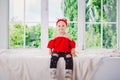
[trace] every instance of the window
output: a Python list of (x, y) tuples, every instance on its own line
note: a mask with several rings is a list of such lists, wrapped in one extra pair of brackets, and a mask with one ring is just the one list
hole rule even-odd
[(68, 27), (67, 32), (71, 35), (72, 39), (76, 41), (78, 49), (91, 48), (117, 48), (118, 46), (118, 20), (118, 0), (22, 0), (18, 1), (14, 0), (10, 0), (9, 3), (10, 4), (9, 11), (9, 48), (46, 48), (46, 43), (47, 45), (48, 40), (50, 40), (55, 32), (56, 22), (57, 18), (61, 18), (64, 17), (68, 19), (68, 23), (69, 23)]
[(18, 1), (14, 0), (10, 0), (9, 3), (9, 12), (10, 10), (9, 17), (9, 48), (26, 48), (24, 47), (31, 48), (40, 48), (41, 46), (40, 47), (41, 37), (40, 39), (41, 33), (41, 1), (39, 0), (20, 0)]
[(64, 16), (63, 7), (62, 9), (63, 5), (63, 0), (50, 0), (48, 1), (49, 5), (48, 3), (49, 7), (48, 6), (49, 10), (49, 27), (48, 31), (49, 31), (48, 35), (49, 41), (53, 36), (53, 35), (56, 31), (56, 22), (57, 18), (63, 18)]
[(85, 36), (86, 48), (117, 48), (117, 23), (118, 25), (117, 20), (117, 0), (86, 0), (85, 15), (86, 15), (85, 20)]
[(55, 25), (56, 27), (56, 22), (57, 18), (67, 18), (68, 20), (69, 25), (68, 26), (67, 33), (71, 35), (72, 39), (76, 41), (77, 42), (78, 35), (77, 37), (78, 32), (77, 34), (78, 30), (77, 32), (78, 28), (77, 30), (78, 25), (76, 24), (78, 24), (77, 19), (78, 21), (78, 6), (77, 2), (78, 4), (77, 0), (49, 0), (49, 35), (48, 36), (50, 40), (51, 38), (55, 32), (56, 30)]

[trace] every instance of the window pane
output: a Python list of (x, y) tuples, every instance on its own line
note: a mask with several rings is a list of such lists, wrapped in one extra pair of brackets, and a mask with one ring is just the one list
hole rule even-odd
[(65, 17), (70, 21), (77, 21), (78, 15), (78, 4), (77, 0), (49, 0), (49, 21), (55, 21), (58, 19), (56, 18), (61, 18)]
[(63, 18), (64, 16), (64, 14), (62, 6), (63, 4), (62, 5), (63, 0), (48, 0), (49, 2), (49, 21), (56, 21), (58, 17), (59, 18)]
[(19, 22), (23, 22), (24, 16), (24, 12), (23, 14), (24, 10), (24, 0), (9, 0), (9, 22), (17, 22), (15, 21)]
[(78, 0), (64, 0), (64, 4), (63, 8), (64, 12), (64, 16), (68, 18), (70, 22), (71, 21), (77, 21), (78, 19)]
[[(103, 2), (104, 6), (103, 4), (103, 20), (107, 22), (116, 22), (117, 9), (117, 5), (115, 4), (117, 4), (117, 0), (103, 0), (104, 4)], [(112, 15), (111, 16), (111, 14), (112, 14)]]
[(19, 48), (23, 47), (24, 41), (24, 26), (23, 25), (19, 23), (14, 23), (16, 24), (10, 24), (9, 27), (9, 48)]
[(40, 46), (41, 38), (40, 40), (41, 32), (40, 34), (41, 29), (41, 25), (38, 23), (27, 23), (26, 26), (26, 47), (31, 48), (40, 48), (41, 44)]
[(100, 24), (86, 24), (86, 29), (85, 27), (86, 34), (85, 38), (86, 48), (100, 48), (101, 44), (101, 29)]
[(69, 36), (71, 36), (73, 40), (77, 42), (77, 36), (78, 38), (77, 34), (78, 36), (78, 30), (77, 23), (69, 23), (67, 30), (67, 33), (71, 35)]
[(86, 17), (86, 22), (100, 22), (101, 20), (100, 21), (101, 15), (101, 0), (86, 0), (86, 9), (85, 13)]
[(41, 16), (41, 0), (24, 0), (26, 1), (25, 4), (26, 2), (25, 6), (26, 4), (25, 9), (25, 14), (26, 12), (25, 17), (26, 21), (28, 22), (32, 21), (30, 22), (37, 22), (35, 21), (40, 22)]
[(53, 23), (49, 23), (48, 34), (49, 41), (51, 39), (56, 32), (57, 31), (56, 28), (55, 22)]
[(117, 37), (116, 24), (104, 24), (103, 33), (103, 47), (106, 48), (117, 48)]

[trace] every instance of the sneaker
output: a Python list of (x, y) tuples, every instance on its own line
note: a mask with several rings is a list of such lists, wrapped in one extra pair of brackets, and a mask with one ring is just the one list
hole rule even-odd
[(72, 76), (72, 70), (65, 70), (65, 78), (68, 78), (68, 80), (71, 80)]
[(56, 70), (57, 69), (52, 69), (51, 68), (50, 73), (52, 80), (57, 80), (56, 77), (57, 79)]

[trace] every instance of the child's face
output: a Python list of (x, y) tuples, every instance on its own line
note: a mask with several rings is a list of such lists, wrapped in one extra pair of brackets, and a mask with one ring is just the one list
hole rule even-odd
[(57, 28), (60, 33), (64, 33), (65, 32), (67, 27), (65, 23), (62, 21), (60, 21), (59, 23), (58, 21)]

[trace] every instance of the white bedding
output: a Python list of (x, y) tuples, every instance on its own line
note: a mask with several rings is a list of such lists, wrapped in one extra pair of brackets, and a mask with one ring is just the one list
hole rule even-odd
[[(50, 60), (50, 55), (49, 57), (48, 51), (44, 50), (45, 51), (40, 50), (20, 49), (17, 50), (13, 49), (4, 50), (0, 49), (0, 80), (50, 80), (49, 68)], [(104, 51), (106, 50), (100, 51), (92, 51), (89, 50), (85, 51), (80, 51), (77, 58), (76, 56), (74, 59), (73, 80), (90, 80), (90, 79), (94, 73), (97, 67), (99, 67), (99, 64), (100, 60), (106, 57), (117, 56), (119, 56), (119, 52), (117, 51)], [(58, 80), (65, 80), (64, 77), (64, 71), (63, 67), (65, 66), (64, 63), (65, 63), (63, 58), (61, 58), (58, 63), (57, 73), (59, 76), (58, 75)], [(109, 55), (105, 55), (107, 54), (105, 53), (109, 53)], [(112, 54), (115, 53), (115, 55)], [(101, 54), (102, 52), (102, 56)], [(104, 52), (105, 54), (103, 54)]]
[(97, 68), (93, 74), (92, 78), (90, 79), (93, 80), (120, 80), (120, 58), (118, 57), (113, 57), (115, 58), (111, 57), (113, 58), (106, 58), (102, 59), (99, 63), (99, 67), (97, 67)]

